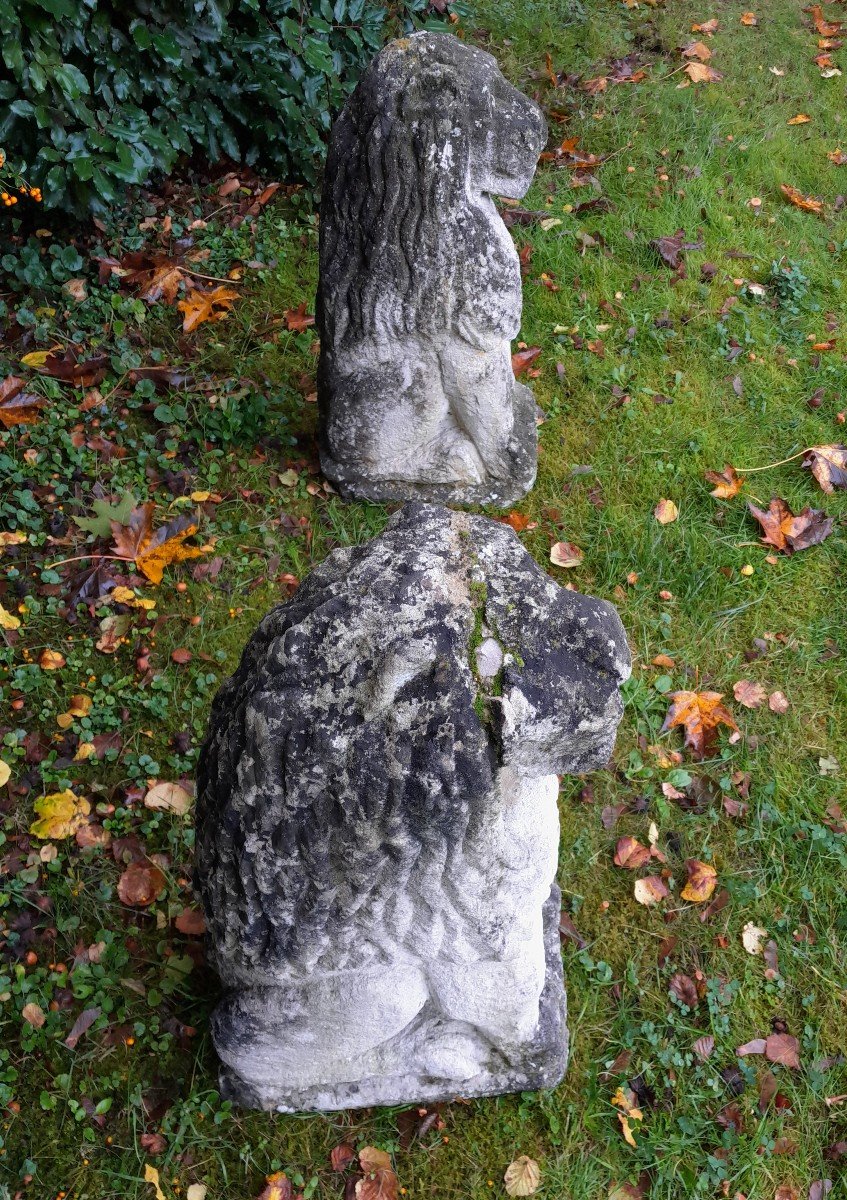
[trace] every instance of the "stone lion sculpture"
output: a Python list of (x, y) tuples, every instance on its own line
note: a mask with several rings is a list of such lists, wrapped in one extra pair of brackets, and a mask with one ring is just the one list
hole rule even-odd
[(415, 498), (507, 505), (524, 495), (534, 483), (537, 451), (536, 410), (531, 391), (513, 379), (510, 344), (520, 327), (521, 285), (519, 257), (491, 196), (522, 197), (530, 185), (547, 128), (539, 107), (505, 81), (493, 57), (446, 34), (424, 32), (390, 43), (370, 65), (336, 121), (331, 137), (321, 211), (320, 278), (317, 308), (321, 353), (318, 381), (322, 469), (344, 494), (378, 500)]
[(206, 912), (210, 957), (226, 990), (211, 1023), (225, 1094), (248, 1106), (289, 1111), (395, 1104), (552, 1086), (563, 1074), (567, 1058), (566, 1010), (559, 942), (557, 772), (581, 773), (607, 763), (622, 710), (619, 686), (629, 673), (629, 653), (620, 621), (610, 604), (560, 588), (537, 567), (507, 525), (416, 502), (395, 515), (382, 535), (357, 548), (335, 550), (290, 599), (267, 614), (245, 650), (239, 669), (216, 696), (198, 775), (196, 878)]

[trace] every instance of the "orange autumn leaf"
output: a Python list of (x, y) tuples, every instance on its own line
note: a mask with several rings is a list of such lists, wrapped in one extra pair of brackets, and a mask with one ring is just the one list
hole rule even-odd
[(751, 10), (742, 14), (740, 21), (742, 25), (750, 27), (755, 26), (758, 24), (757, 18)]
[(697, 62), (689, 62), (683, 71), (693, 83), (707, 83), (722, 81), (723, 76), (720, 72), (709, 66), (703, 63)]
[(721, 702), (723, 693), (708, 692), (680, 691), (668, 695), (672, 703), (660, 732), (665, 732), (679, 725), (685, 729), (685, 745), (690, 748), (696, 757), (702, 758), (716, 741), (718, 726), (723, 725), (738, 733), (738, 727), (730, 711)]
[(620, 838), (617, 844), (614, 856), (614, 862), (616, 866), (631, 870), (637, 870), (651, 860), (651, 851), (649, 847), (645, 846), (632, 836), (625, 836)]
[(710, 493), (714, 498), (725, 499), (730, 499), (739, 494), (743, 485), (744, 479), (738, 475), (734, 467), (730, 464), (726, 464), (722, 472), (707, 471), (704, 473), (707, 481), (716, 485)]
[(781, 184), (780, 189), (789, 202), (803, 211), (806, 211), (821, 215), (823, 211), (823, 201), (810, 196), (805, 196), (796, 188), (790, 185)]
[(797, 115), (787, 121), (788, 126), (794, 126), (809, 123), (812, 119), (808, 114), (802, 113), (798, 113)]
[(712, 18), (704, 22), (697, 24), (692, 24), (691, 28), (691, 32), (700, 33), (711, 36), (719, 29), (719, 20)]
[(163, 577), (164, 568), (171, 564), (200, 556), (204, 553), (201, 548), (184, 545), (185, 540), (196, 533), (198, 526), (189, 516), (180, 516), (154, 532), (152, 526), (154, 506), (153, 501), (132, 510), (125, 525), (115, 521), (111, 522), (115, 552), (125, 558), (134, 560), (136, 566), (153, 584), (159, 584)]
[(835, 150), (827, 153), (827, 158), (836, 165), (843, 165), (847, 164), (847, 153), (843, 152), (839, 147)]
[(286, 310), (284, 314), (285, 325), (287, 330), (295, 332), (301, 332), (315, 324), (315, 316), (306, 312), (306, 302), (304, 302), (296, 308)]
[(512, 354), (511, 358), (513, 373), (516, 377), (520, 375), (529, 368), (542, 353), (542, 347), (527, 347)]
[(702, 903), (710, 899), (715, 889), (717, 880), (717, 872), (711, 865), (695, 859), (686, 860), (687, 882), (680, 894), (682, 899), (695, 903)]
[(681, 52), (683, 57), (689, 59), (696, 59), (702, 62), (707, 62), (712, 56), (712, 50), (701, 41), (695, 41), (683, 48)]
[(218, 321), (225, 318), (234, 301), (240, 295), (237, 291), (222, 284), (210, 291), (202, 292), (193, 288), (186, 299), (179, 301), (177, 308), (184, 313), (183, 332), (191, 332), (206, 321)]
[(40, 410), (45, 407), (46, 401), (41, 397), (25, 391), (25, 380), (11, 374), (0, 383), (0, 424), (8, 429), (18, 425), (35, 423), (38, 419)]
[(824, 15), (820, 4), (814, 4), (807, 10), (812, 16), (816, 31), (823, 37), (832, 37), (836, 36), (841, 32), (842, 22), (839, 21), (831, 22), (826, 19)]

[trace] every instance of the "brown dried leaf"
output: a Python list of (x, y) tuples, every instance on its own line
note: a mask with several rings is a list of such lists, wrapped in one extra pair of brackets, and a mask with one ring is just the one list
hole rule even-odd
[(764, 532), (761, 543), (773, 546), (787, 555), (820, 543), (830, 535), (833, 529), (833, 520), (821, 510), (815, 510), (808, 507), (798, 514), (793, 514), (784, 500), (776, 497), (771, 499), (768, 512), (761, 510), (748, 501), (748, 511), (760, 524)]
[(315, 324), (315, 316), (306, 312), (306, 302), (302, 302), (297, 308), (286, 310), (284, 314), (286, 329), (295, 332), (301, 332)]
[(542, 347), (527, 347), (512, 354), (511, 362), (514, 376), (517, 377), (524, 373), (536, 360), (542, 352)]
[(629, 836), (625, 836), (620, 838), (617, 844), (614, 856), (614, 862), (616, 866), (631, 870), (638, 870), (651, 860), (651, 849), (642, 845), (636, 838)]
[(8, 429), (18, 425), (36, 423), (40, 410), (46, 406), (46, 399), (24, 391), (26, 381), (11, 374), (0, 383), (0, 424)]
[(693, 83), (709, 83), (718, 82), (723, 79), (722, 73), (704, 63), (696, 62), (689, 62), (685, 67), (684, 72)]
[(526, 1155), (521, 1155), (508, 1166), (504, 1175), (505, 1188), (508, 1195), (514, 1197), (528, 1196), (534, 1194), (540, 1186), (541, 1175), (537, 1162)]
[(225, 318), (234, 301), (240, 296), (236, 290), (225, 285), (220, 285), (210, 291), (202, 292), (196, 289), (191, 290), (186, 299), (180, 301), (176, 307), (184, 313), (183, 332), (188, 333), (193, 331), (201, 324), (207, 321), (218, 321)]
[(691, 59), (696, 59), (702, 62), (706, 62), (710, 60), (712, 56), (712, 50), (701, 41), (695, 41), (690, 43), (682, 49), (681, 53), (684, 58)]
[(135, 862), (130, 864), (119, 878), (117, 889), (119, 897), (124, 904), (135, 907), (146, 907), (153, 903), (164, 887), (166, 882), (165, 877), (161, 870), (153, 864), (142, 862)]
[(753, 709), (759, 708), (765, 701), (767, 694), (766, 689), (760, 684), (748, 679), (737, 680), (733, 687), (733, 693), (736, 701), (748, 708)]
[(780, 189), (790, 203), (802, 210), (820, 215), (823, 213), (823, 201), (810, 196), (805, 196), (796, 188), (789, 185), (781, 184)]
[(794, 1069), (799, 1069), (800, 1065), (799, 1048), (798, 1040), (793, 1036), (782, 1033), (773, 1033), (767, 1038), (764, 1052), (768, 1060), (773, 1063), (778, 1063)]
[(840, 444), (828, 444), (809, 448), (804, 455), (802, 466), (810, 470), (825, 493), (832, 494), (836, 488), (847, 489), (847, 446)]
[(206, 928), (203, 913), (195, 907), (186, 907), (176, 917), (174, 923), (176, 928), (182, 933), (188, 936), (200, 936), (204, 933)]
[(711, 1056), (714, 1051), (715, 1045), (715, 1040), (713, 1036), (709, 1035), (704, 1035), (695, 1041), (692, 1047), (693, 1051), (700, 1060), (705, 1062)]
[(634, 895), (637, 902), (648, 907), (657, 905), (669, 895), (669, 890), (663, 879), (658, 876), (649, 876), (635, 881), (634, 890)]
[(101, 1008), (97, 1007), (93, 1007), (84, 1010), (78, 1017), (74, 1023), (70, 1032), (65, 1039), (64, 1044), (71, 1049), (75, 1048), (79, 1040), (87, 1030), (91, 1027), (101, 1014)]
[(390, 1156), (385, 1152), (367, 1145), (359, 1153), (359, 1164), (366, 1177), (355, 1183), (355, 1200), (397, 1200), (398, 1190), (398, 1179), (392, 1167)]
[(696, 984), (690, 976), (679, 973), (674, 975), (669, 982), (669, 991), (679, 1002), (692, 1010), (698, 1006), (699, 1000)]

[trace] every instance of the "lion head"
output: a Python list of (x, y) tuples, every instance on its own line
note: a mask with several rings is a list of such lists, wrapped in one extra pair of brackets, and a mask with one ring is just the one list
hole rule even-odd
[(487, 198), (490, 193), (519, 198), (528, 190), (547, 129), (539, 108), (504, 79), (493, 56), (465, 45), (450, 34), (421, 33), (390, 43), (371, 63), (334, 126), (329, 151), (321, 216), (321, 278), (318, 305), (320, 329), (330, 346), (352, 345), (366, 337), (385, 341), (405, 334), (453, 329), (463, 296), (477, 284), (464, 278), (469, 262), (484, 256), (489, 277), (496, 280), (498, 264), (511, 279), (507, 245), (489, 228), (496, 217)]

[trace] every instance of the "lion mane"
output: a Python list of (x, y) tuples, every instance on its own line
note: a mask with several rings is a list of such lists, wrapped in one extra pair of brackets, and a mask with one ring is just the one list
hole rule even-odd
[(473, 118), (472, 88), (478, 89), (482, 65), (503, 84), (493, 57), (466, 47), (449, 35), (424, 33), (393, 42), (372, 62), (335, 124), (329, 151), (321, 216), (321, 281), (318, 302), (319, 329), (327, 344), (346, 349), (365, 339), (387, 340), (414, 333), (436, 334), (455, 329), (462, 301), (473, 293), (474, 258), (482, 252), (488, 255), (487, 277), (500, 270), (510, 278), (512, 263), (490, 223), (500, 220), (482, 197), (477, 174), (486, 161), (486, 123)]

